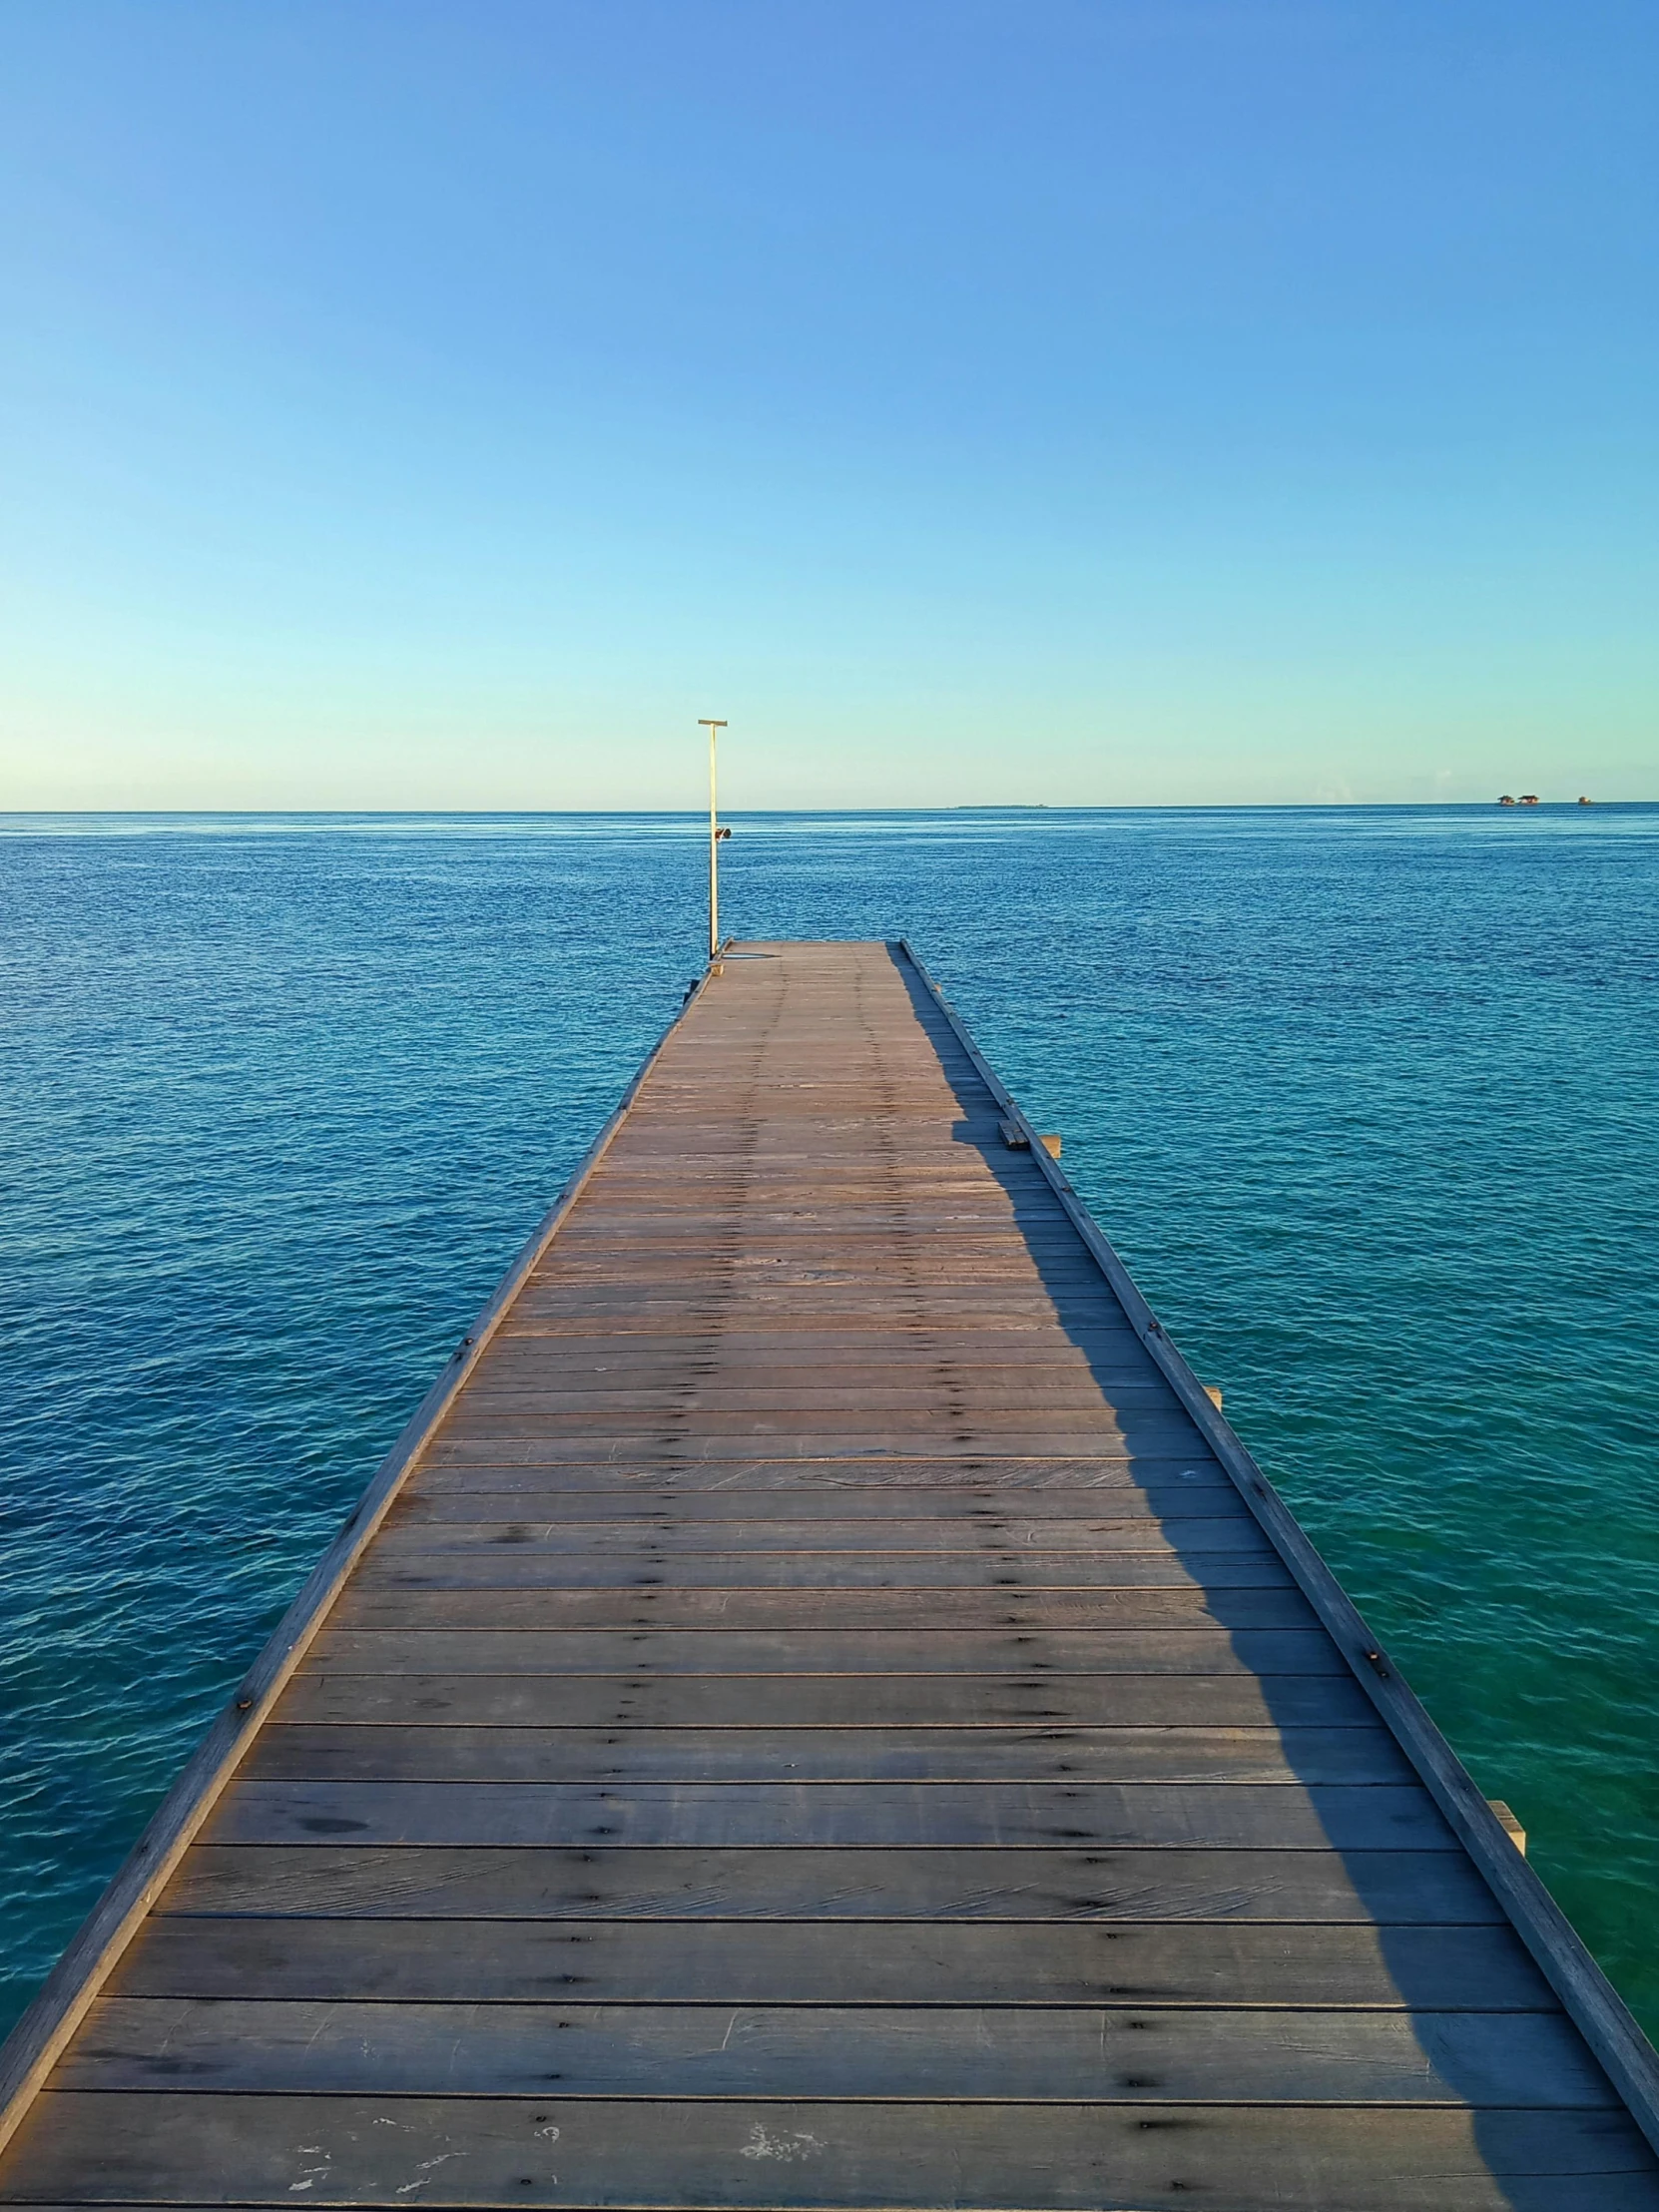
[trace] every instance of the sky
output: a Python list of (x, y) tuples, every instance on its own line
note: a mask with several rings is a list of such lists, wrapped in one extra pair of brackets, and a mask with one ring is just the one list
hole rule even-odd
[(0, 0), (0, 808), (672, 808), (700, 804), (703, 715), (726, 716), (722, 788), (732, 807), (1387, 803), (1496, 797), (1659, 799), (1659, 14), (1648, 0)]

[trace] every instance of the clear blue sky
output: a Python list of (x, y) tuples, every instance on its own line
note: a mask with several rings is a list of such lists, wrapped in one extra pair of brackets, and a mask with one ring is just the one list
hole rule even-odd
[(1644, 0), (6, 0), (0, 15), (0, 806), (683, 806), (699, 799), (697, 715), (726, 714), (734, 805), (1196, 802), (1658, 795), (1659, 10)]

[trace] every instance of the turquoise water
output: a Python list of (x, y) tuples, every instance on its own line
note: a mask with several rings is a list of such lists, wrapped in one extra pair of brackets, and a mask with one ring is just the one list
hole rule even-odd
[[(1659, 807), (735, 818), (722, 910), (739, 935), (909, 935), (1040, 1126), (1062, 1130), (1071, 1176), (1489, 1794), (1509, 1799), (1529, 1831), (1534, 1862), (1650, 2029), (1659, 2024), (1659, 1497), (1653, 1436), (1659, 1393)], [(0, 1272), (10, 1382), (0, 1406), (0, 1784), (4, 2014), (26, 2000), (506, 1263), (586, 1145), (698, 966), (704, 848), (695, 823), (661, 818), (30, 818), (0, 820), (4, 1212)]]

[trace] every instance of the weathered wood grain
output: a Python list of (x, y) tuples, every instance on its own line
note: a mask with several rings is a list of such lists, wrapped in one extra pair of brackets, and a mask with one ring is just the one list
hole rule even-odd
[(264, 1783), (240, 1780), (217, 1807), (205, 1838), (220, 1844), (314, 1844), (325, 1839), (379, 1845), (751, 1848), (1040, 1847), (1396, 1850), (1455, 1850), (1450, 1831), (1420, 1786), (1006, 1783), (993, 1790), (949, 1783), (605, 1785), (555, 1784)]
[(666, 1451), (707, 1458), (753, 1458), (761, 1445), (778, 1455), (820, 1458), (866, 1454), (932, 1456), (942, 1434), (962, 1447), (1006, 1448), (1018, 1456), (1046, 1456), (1069, 1452), (1164, 1457), (1197, 1450), (1199, 1439), (1184, 1418), (1096, 1413), (1093, 1409), (1022, 1412), (963, 1408), (956, 1412), (902, 1413), (848, 1406), (837, 1412), (717, 1414), (675, 1410), (655, 1417), (629, 1408), (610, 1414), (542, 1415), (532, 1422), (487, 1416), (467, 1417), (450, 1426), (444, 1442), (451, 1447), (489, 1445), (510, 1462), (533, 1463), (595, 1456), (595, 1445), (617, 1453)]
[[(1003, 1628), (963, 1628), (942, 1611), (936, 1628), (893, 1629), (847, 1605), (837, 1627), (771, 1630), (708, 1626), (687, 1632), (658, 1623), (651, 1591), (632, 1593), (629, 1625), (588, 1630), (575, 1626), (584, 1604), (614, 1602), (610, 1591), (459, 1591), (352, 1594), (334, 1609), (337, 1622), (318, 1637), (308, 1658), (334, 1671), (390, 1671), (662, 1675), (811, 1673), (822, 1674), (1064, 1672), (1104, 1675), (1343, 1675), (1325, 1640), (1312, 1630), (1213, 1630), (1200, 1624), (1144, 1630), (1100, 1624), (1113, 1592), (1003, 1591), (994, 1610)], [(864, 1593), (911, 1622), (951, 1592)], [(664, 1591), (661, 1600), (671, 1610), (676, 1593)]]
[(111, 1994), (202, 1998), (244, 1996), (255, 1982), (268, 1998), (396, 2002), (897, 2003), (1030, 2005), (1112, 2003), (1156, 2008), (1216, 2005), (1556, 2012), (1547, 1986), (1511, 1930), (1497, 1925), (1447, 1928), (1108, 1922), (1033, 1923), (672, 1922), (419, 1922), (170, 1917), (153, 1920), (110, 1980)]
[(607, 1782), (1192, 1782), (1406, 1783), (1411, 1771), (1381, 1724), (1340, 1728), (1163, 1725), (1087, 1727), (1057, 1723), (966, 1729), (820, 1727), (539, 1728), (292, 1723), (264, 1731), (242, 1771), (254, 1781)]
[(1263, 2177), (1272, 2175), (1273, 2212), (1654, 2212), (1659, 2190), (1652, 2153), (1622, 2113), (1260, 2104), (1208, 2106), (1096, 2102), (1054, 2106), (964, 2102), (641, 2099), (622, 2110), (610, 2099), (309, 2097), (58, 2091), (21, 2143), (0, 2197), (49, 2207), (84, 2189), (106, 2204), (241, 2205), (311, 2203), (379, 2205), (442, 2202), (460, 2206), (771, 2207), (1032, 2207), (1034, 2212), (1099, 2212), (1195, 2198), (1214, 2212), (1261, 2212)]
[(1216, 1464), (1204, 1453), (1096, 1453), (1081, 1458), (1065, 1451), (1029, 1456), (970, 1444), (942, 1458), (950, 1437), (935, 1437), (932, 1450), (895, 1457), (838, 1453), (785, 1458), (769, 1451), (745, 1451), (725, 1460), (699, 1460), (659, 1450), (645, 1460), (622, 1453), (585, 1458), (568, 1453), (539, 1465), (530, 1457), (519, 1464), (488, 1444), (434, 1444), (419, 1470), (421, 1495), (435, 1495), (444, 1488), (462, 1492), (481, 1481), (492, 1489), (519, 1486), (524, 1491), (587, 1491), (620, 1495), (643, 1488), (765, 1494), (774, 1491), (815, 1491), (822, 1486), (863, 1487), (884, 1474), (896, 1488), (950, 1488), (961, 1482), (994, 1488), (1107, 1488), (1212, 1479)]
[(1356, 1683), (1337, 1677), (1136, 1677), (1058, 1675), (706, 1675), (657, 1678), (535, 1675), (334, 1674), (319, 1670), (295, 1676), (276, 1727), (305, 1722), (387, 1725), (639, 1727), (843, 1727), (928, 1726), (973, 1729), (1006, 1725), (1376, 1727), (1375, 1713)]
[(1105, 1455), (1080, 1458), (1065, 1454), (1030, 1458), (970, 1450), (942, 1458), (936, 1445), (933, 1453), (908, 1455), (900, 1462), (856, 1456), (784, 1460), (758, 1452), (724, 1464), (659, 1456), (644, 1464), (623, 1456), (563, 1461), (553, 1466), (514, 1466), (477, 1447), (428, 1456), (420, 1469), (418, 1495), (466, 1494), (476, 1488), (532, 1494), (562, 1493), (622, 1496), (637, 1492), (778, 1495), (844, 1488), (862, 1490), (884, 1478), (898, 1494), (907, 1489), (949, 1490), (961, 1485), (998, 1491), (1152, 1488), (1166, 1481), (1213, 1481), (1218, 1468), (1206, 1455)]
[(469, 1394), (465, 1418), (455, 1425), (459, 1434), (493, 1423), (619, 1413), (635, 1424), (640, 1413), (665, 1412), (719, 1416), (756, 1413), (791, 1415), (805, 1412), (925, 1413), (933, 1418), (967, 1409), (980, 1413), (1041, 1412), (1047, 1425), (1049, 1416), (1143, 1413), (1168, 1409), (1164, 1389), (1153, 1382), (1114, 1385), (1109, 1393), (1087, 1379), (1010, 1383), (968, 1378), (918, 1378), (902, 1384), (851, 1376), (837, 1382), (821, 1374), (814, 1379), (773, 1385), (734, 1378), (650, 1382), (614, 1380), (607, 1388), (592, 1378), (554, 1388), (526, 1380), (510, 1382), (498, 1375)]
[(549, 1379), (549, 1385), (590, 1375), (625, 1387), (628, 1377), (748, 1376), (775, 1390), (790, 1382), (864, 1376), (908, 1381), (913, 1376), (1006, 1376), (1014, 1382), (1057, 1381), (1093, 1382), (1100, 1388), (1159, 1380), (1159, 1369), (1132, 1330), (1100, 1330), (1084, 1341), (1055, 1330), (923, 1330), (892, 1334), (867, 1330), (784, 1334), (747, 1340), (724, 1331), (716, 1336), (533, 1336), (517, 1330), (491, 1347), (483, 1366), (494, 1380)]
[(875, 2098), (1143, 2102), (1357, 2103), (1609, 2109), (1617, 2103), (1605, 2076), (1559, 2013), (1513, 2014), (1248, 2009), (772, 2006), (385, 2003), (112, 1997), (101, 2002), (56, 2086), (106, 2092), (149, 2088), (316, 2094)]
[[(1006, 1626), (1098, 1627), (1306, 1626), (1295, 1598), (1256, 1554), (1195, 1556), (1183, 1561), (1143, 1552), (1104, 1559), (1060, 1553), (1024, 1558), (855, 1554), (843, 1576), (824, 1555), (777, 1553), (753, 1562), (740, 1553), (697, 1553), (684, 1558), (621, 1551), (593, 1554), (481, 1552), (407, 1555), (368, 1575), (341, 1616), (341, 1626), (484, 1626), (489, 1623), (547, 1629), (575, 1626), (714, 1626), (888, 1627), (897, 1619), (926, 1630), (966, 1624), (989, 1613)], [(1229, 1592), (1260, 1592), (1259, 1600), (1233, 1602)], [(1125, 1601), (1111, 1619), (1116, 1594)], [(972, 1592), (982, 1593), (976, 1616)]]
[(856, 1921), (1246, 1921), (1440, 1926), (1502, 1923), (1492, 1894), (1463, 1857), (1446, 1851), (1226, 1850), (1156, 1846), (1127, 1849), (781, 1849), (367, 1847), (335, 1844), (197, 1846), (157, 1907), (158, 1914), (399, 1919), (769, 1919)]
[(964, 1465), (981, 1459), (1060, 1460), (1073, 1456), (1141, 1460), (1166, 1459), (1192, 1465), (1201, 1455), (1173, 1431), (1145, 1438), (1140, 1449), (1131, 1449), (1121, 1429), (1076, 1430), (1063, 1433), (982, 1429), (969, 1422), (941, 1423), (930, 1437), (920, 1430), (900, 1436), (883, 1429), (788, 1432), (774, 1429), (723, 1433), (692, 1433), (666, 1418), (658, 1429), (633, 1432), (544, 1431), (534, 1436), (446, 1436), (430, 1448), (435, 1465), (493, 1465), (548, 1468), (609, 1458), (661, 1480), (660, 1468), (686, 1468), (699, 1459), (708, 1467), (711, 1487), (725, 1482), (729, 1470), (764, 1459), (821, 1462), (860, 1457), (905, 1470), (908, 1460), (936, 1461), (942, 1449), (954, 1447)]
[[(786, 1607), (787, 1617), (806, 1623), (826, 1590), (847, 1601), (836, 1617), (848, 1626), (861, 1614), (855, 1593), (869, 1591), (1173, 1591), (1188, 1593), (1216, 1624), (1296, 1626), (1304, 1602), (1275, 1554), (1251, 1551), (1196, 1554), (1040, 1552), (1013, 1557), (952, 1551), (935, 1554), (841, 1553), (829, 1563), (820, 1555), (790, 1551), (658, 1553), (481, 1550), (476, 1552), (415, 1551), (365, 1563), (357, 1584), (362, 1593), (395, 1589), (500, 1589), (798, 1593), (802, 1603)], [(1233, 1609), (1226, 1593), (1247, 1590), (1278, 1594), (1279, 1607)], [(1180, 1617), (1176, 1607), (1138, 1617), (1173, 1622)], [(1136, 1617), (1133, 1600), (1126, 1598), (1122, 1624)], [(739, 1625), (735, 1612), (725, 1612), (728, 1625)]]
[(385, 1532), (386, 1540), (410, 1541), (409, 1531), (438, 1524), (479, 1523), (602, 1522), (611, 1526), (640, 1522), (677, 1525), (771, 1522), (795, 1526), (809, 1542), (812, 1522), (862, 1518), (977, 1522), (998, 1525), (1033, 1522), (1232, 1515), (1240, 1501), (1221, 1469), (1198, 1467), (1172, 1480), (1122, 1483), (1114, 1494), (1104, 1497), (1098, 1487), (1050, 1488), (1019, 1497), (970, 1481), (932, 1488), (898, 1481), (799, 1488), (776, 1493), (678, 1491), (672, 1486), (639, 1483), (630, 1491), (596, 1504), (591, 1493), (558, 1489), (497, 1489), (477, 1475), (460, 1488), (452, 1477), (431, 1488), (425, 1479), (403, 1496)]
[(767, 1520), (715, 1526), (660, 1518), (650, 1525), (617, 1525), (607, 1521), (538, 1522), (527, 1518), (387, 1534), (385, 1556), (414, 1562), (437, 1555), (620, 1554), (667, 1557), (717, 1552), (784, 1553), (801, 1559), (848, 1553), (933, 1556), (961, 1553), (1017, 1558), (1059, 1553), (1104, 1554), (1144, 1551), (1165, 1555), (1241, 1552), (1271, 1556), (1272, 1549), (1256, 1521), (1233, 1501), (1218, 1497), (1193, 1501), (1200, 1509), (1188, 1514), (1137, 1514), (1120, 1518), (1024, 1521), (1013, 1511), (1002, 1517), (823, 1519), (811, 1526)]
[(855, 1317), (832, 1329), (784, 1318), (767, 1331), (728, 1327), (673, 1333), (623, 1327), (579, 1328), (537, 1324), (517, 1305), (496, 1341), (502, 1362), (611, 1363), (684, 1361), (692, 1372), (729, 1365), (750, 1367), (854, 1366), (861, 1372), (914, 1372), (914, 1365), (985, 1363), (1004, 1368), (1033, 1365), (1080, 1369), (1103, 1381), (1121, 1365), (1135, 1377), (1157, 1367), (1121, 1314), (1103, 1313), (1097, 1325), (1063, 1330), (995, 1312), (977, 1329), (924, 1320), (899, 1328), (862, 1326)]

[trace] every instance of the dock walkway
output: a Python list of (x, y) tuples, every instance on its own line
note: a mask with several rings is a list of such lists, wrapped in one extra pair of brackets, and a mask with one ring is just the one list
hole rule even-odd
[(10, 2050), (19, 2125), (0, 2163), (0, 2201), (38, 2205), (1142, 2208), (1188, 2202), (1220, 2212), (1659, 2212), (1646, 2045), (1136, 1295), (1041, 1149), (1004, 1142), (1011, 1106), (907, 952), (876, 942), (741, 946), (673, 1027), (554, 1226), (467, 1347)]

